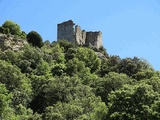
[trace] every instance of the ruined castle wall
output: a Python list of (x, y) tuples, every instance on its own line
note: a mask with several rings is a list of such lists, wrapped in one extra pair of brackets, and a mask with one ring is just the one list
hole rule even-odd
[(60, 40), (58, 39), (63, 39), (67, 40), (71, 42), (75, 42), (74, 29), (74, 25), (75, 25), (72, 20), (68, 20), (70, 21), (67, 21), (57, 25), (57, 39)]
[(86, 37), (86, 44), (89, 45), (90, 44), (98, 48), (100, 48), (102, 45), (102, 33), (100, 32), (87, 32)]
[(82, 32), (82, 39), (84, 45), (86, 42), (86, 31), (84, 29)]
[(70, 21), (67, 21), (57, 25), (57, 39), (64, 39), (69, 41), (70, 42), (77, 43), (75, 44), (82, 45), (88, 45), (90, 44), (98, 48), (100, 48), (102, 45), (102, 33), (100, 32), (86, 32), (85, 30), (81, 30), (81, 27), (77, 25), (75, 26), (73, 25), (75, 25), (72, 20), (68, 20)]
[(75, 38), (76, 42), (78, 45), (82, 45), (85, 44), (86, 37), (86, 33), (83, 29), (83, 32), (80, 27), (81, 26), (76, 25), (75, 28)]

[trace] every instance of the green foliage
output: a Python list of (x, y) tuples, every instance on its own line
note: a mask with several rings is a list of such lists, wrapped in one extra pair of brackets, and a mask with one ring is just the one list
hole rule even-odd
[(132, 76), (137, 73), (141, 71), (142, 70), (151, 69), (151, 68), (146, 61), (143, 61), (136, 57), (135, 56), (132, 60), (132, 58), (128, 58), (122, 59), (120, 63), (119, 64), (118, 68), (120, 73), (124, 73), (128, 75), (128, 76)]
[(12, 50), (6, 50), (5, 52), (1, 52), (0, 57), (0, 59), (11, 63), (14, 64), (19, 64), (18, 61), (19, 61), (19, 57), (22, 55), (20, 53), (16, 53)]
[(77, 49), (73, 48), (69, 48), (66, 54), (65, 53), (65, 57), (66, 61), (68, 61), (72, 59), (76, 56)]
[(66, 40), (58, 40), (58, 44), (61, 45), (59, 46), (64, 48), (64, 52), (67, 52), (69, 48), (73, 48), (75, 46), (74, 43), (69, 42)]
[[(48, 83), (43, 85), (42, 86), (41, 92), (37, 94), (37, 97), (35, 97), (33, 102), (32, 105), (37, 106), (34, 110), (35, 111), (41, 112), (45, 111), (45, 118), (52, 119), (50, 118), (59, 119), (69, 119), (76, 118), (84, 114), (89, 115), (87, 114), (95, 113), (99, 114), (100, 115), (98, 116), (104, 117), (105, 115), (103, 112), (105, 112), (106, 108), (105, 104), (101, 102), (100, 98), (97, 98), (92, 92), (90, 87), (86, 86), (81, 84), (81, 82), (78, 78), (74, 77), (70, 78), (71, 77), (59, 77), (61, 78), (56, 78), (48, 81)], [(101, 115), (98, 112), (98, 111), (103, 111)], [(101, 108), (100, 106), (101, 104)]]
[(36, 31), (32, 31), (27, 34), (27, 38), (28, 42), (32, 44), (34, 46), (36, 46), (40, 48), (43, 46), (42, 37), (40, 36), (41, 35), (36, 32)]
[(26, 39), (26, 33), (23, 31), (21, 31), (20, 26), (16, 23), (10, 20), (6, 20), (2, 25), (1, 27), (0, 25), (0, 33), (6, 34), (10, 35), (10, 34), (15, 36), (16, 37), (24, 39)]
[(138, 82), (142, 83), (147, 84), (152, 86), (153, 91), (158, 92), (160, 95), (160, 78), (159, 78), (155, 76), (149, 79), (144, 79)]
[(101, 96), (102, 99), (107, 105), (108, 101), (108, 95), (113, 91), (115, 91), (122, 88), (123, 86), (123, 85), (127, 84), (131, 84), (132, 82), (132, 81), (127, 75), (123, 74), (119, 74), (114, 72), (111, 72), (103, 78), (98, 81), (95, 82), (95, 93), (97, 96)]
[(15, 111), (16, 116), (16, 120), (42, 120), (41, 116), (43, 116), (37, 113), (33, 113), (33, 112), (30, 108), (28, 109), (22, 105), (20, 104), (15, 107), (16, 113)]
[(80, 62), (81, 61), (84, 62), (85, 67), (91, 68), (90, 69), (91, 73), (95, 73), (99, 71), (100, 69), (100, 60), (93, 50), (87, 48), (83, 48), (81, 47), (77, 49), (76, 56)]
[(65, 75), (66, 67), (64, 64), (57, 64), (53, 65), (53, 67), (51, 68), (51, 72), (53, 76), (58, 76)]
[(20, 36), (20, 38), (25, 39), (26, 39), (27, 35), (23, 30)]
[(35, 74), (40, 76), (49, 74), (49, 70), (50, 68), (48, 63), (43, 60), (40, 60), (36, 67), (35, 72)]
[[(0, 119), (5, 120), (160, 120), (160, 72), (153, 69), (146, 60), (140, 59), (136, 57), (132, 58), (124, 58), (122, 59), (118, 56), (109, 56), (103, 47), (99, 49), (92, 46), (89, 48), (83, 47), (79, 47), (72, 43), (65, 40), (59, 40), (56, 42), (45, 41), (42, 48), (42, 38), (37, 32), (31, 31), (27, 36), (28, 40), (33, 45), (26, 44), (20, 51), (6, 50), (0, 49)], [(15, 23), (11, 21), (6, 21), (0, 28), (0, 32), (7, 35), (8, 38), (12, 33), (15, 38), (26, 38), (26, 33), (24, 31), (20, 31), (20, 27)]]
[[(92, 93), (88, 92), (90, 91), (90, 88), (86, 86), (82, 85), (81, 84), (79, 80), (75, 77), (72, 78), (68, 77), (60, 77), (62, 78), (57, 78), (54, 80), (50, 81), (50, 83), (46, 87), (44, 92), (46, 93), (46, 96), (48, 96), (48, 99), (45, 99), (49, 101), (45, 103), (49, 103), (47, 104), (51, 105), (57, 102), (57, 101), (66, 102), (73, 100), (71, 99), (81, 98)], [(51, 94), (55, 93), (54, 94), (54, 95)]]
[(15, 66), (11, 65), (11, 64), (4, 61), (0, 60), (0, 70), (1, 68), (0, 75), (0, 82), (4, 84), (5, 84), (6, 88), (11, 92), (13, 93), (13, 101), (15, 105), (19, 104), (20, 103), (24, 105), (27, 105), (27, 102), (30, 101), (31, 97), (30, 99), (32, 93), (30, 80), (26, 77), (25, 76), (25, 75), (21, 73), (19, 69)]
[[(27, 46), (24, 48), (24, 52), (21, 54), (23, 54), (21, 58), (21, 60), (25, 61), (27, 66), (22, 66), (25, 64), (19, 64), (21, 65), (20, 68), (23, 67), (21, 68), (28, 69), (33, 69), (31, 70), (36, 69), (37, 66), (41, 60), (42, 58), (43, 60), (43, 53), (40, 52), (42, 51), (38, 48), (33, 47), (29, 46)], [(25, 70), (23, 71), (28, 71), (26, 70)]]
[(9, 92), (6, 88), (4, 84), (0, 84), (0, 119), (8, 120), (12, 120), (14, 117), (14, 112), (10, 105), (11, 104), (12, 94), (10, 93)]
[(81, 114), (82, 114), (83, 111), (81, 107), (75, 105), (64, 103), (59, 102), (53, 106), (50, 106), (46, 108), (45, 112), (44, 119), (53, 120), (72, 120), (76, 118)]
[(7, 30), (10, 34), (15, 35), (20, 35), (21, 33), (20, 26), (14, 22), (9, 20), (8, 20), (4, 22), (2, 26), (3, 31), (4, 30), (3, 33), (6, 33), (6, 30), (5, 29), (9, 29)]
[(156, 73), (152, 70), (148, 69), (146, 70), (144, 70), (133, 75), (132, 77), (136, 79), (137, 80), (149, 79), (153, 77), (155, 74)]
[(7, 34), (9, 34), (10, 31), (9, 28), (0, 27), (0, 33)]
[(56, 61), (58, 63), (64, 63), (65, 61), (65, 56), (63, 52), (63, 48), (59, 46), (61, 45), (57, 44), (56, 46), (52, 48), (52, 53), (51, 51), (52, 57), (52, 59)]
[(108, 54), (106, 50), (103, 46), (101, 46), (98, 51), (104, 55), (106, 57), (108, 57)]
[(83, 62), (78, 60), (77, 58), (74, 58), (70, 60), (66, 63), (67, 70), (66, 71), (68, 75), (73, 76), (77, 74), (78, 75), (87, 71), (87, 67), (86, 69), (85, 66)]
[(106, 58), (101, 60), (101, 64), (100, 75), (103, 77), (110, 72), (118, 72), (119, 71), (118, 68), (119, 64), (121, 61), (120, 57), (118, 56), (109, 56), (106, 60)]
[(95, 74), (91, 74), (90, 70), (87, 66), (86, 68), (85, 65), (82, 61), (80, 61), (76, 58), (74, 58), (70, 60), (66, 63), (66, 73), (70, 76), (76, 76), (80, 78), (81, 80), (82, 78), (82, 83), (86, 85), (90, 85), (91, 84), (95, 81), (97, 80), (97, 75)]
[(139, 85), (129, 86), (131, 85), (126, 85), (121, 89), (111, 93), (109, 96), (109, 98), (110, 102), (108, 104), (109, 108), (109, 111), (107, 115), (107, 118), (112, 120), (119, 119), (125, 119), (129, 120), (138, 119), (147, 119), (151, 120), (156, 118), (157, 120), (159, 117), (160, 116), (156, 116), (156, 117), (152, 115), (154, 113), (154, 109), (152, 109), (152, 106), (154, 106), (155, 102), (160, 100), (159, 98), (160, 96), (156, 91), (155, 93), (152, 89), (152, 86), (145, 84), (137, 84)]
[[(85, 115), (85, 118), (93, 120), (91, 119), (99, 120), (99, 119), (103, 120), (104, 119), (107, 112), (107, 110), (106, 105), (102, 102), (101, 102), (100, 98), (96, 97), (92, 94), (91, 93), (88, 97), (89, 90), (88, 92), (89, 89), (85, 88), (86, 90), (83, 90), (84, 88), (85, 87), (79, 86), (77, 90), (77, 85), (76, 88), (72, 88), (71, 92), (72, 91), (74, 92), (70, 93), (74, 95), (75, 98), (74, 99), (69, 97), (71, 95), (64, 95), (69, 98), (71, 99), (67, 102), (59, 102), (52, 106), (47, 107), (45, 111), (44, 118), (47, 119), (52, 119), (72, 120), (77, 119), (79, 120), (84, 118)], [(65, 90), (67, 93), (68, 94), (69, 92), (67, 87), (67, 90)], [(86, 93), (86, 97), (83, 97), (84, 93)], [(76, 95), (75, 92), (78, 92)], [(87, 92), (83, 92), (86, 91), (87, 90)], [(81, 87), (83, 88), (80, 88)]]

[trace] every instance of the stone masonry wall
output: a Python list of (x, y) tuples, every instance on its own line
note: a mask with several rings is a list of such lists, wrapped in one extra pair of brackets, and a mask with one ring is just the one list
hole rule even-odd
[(102, 34), (99, 30), (99, 32), (86, 32), (85, 30), (81, 30), (81, 27), (77, 25), (75, 26), (73, 25), (75, 25), (72, 20), (71, 20), (64, 22), (57, 25), (57, 39), (63, 39), (67, 40), (71, 42), (73, 42), (79, 45), (90, 45), (90, 44), (98, 48), (100, 48), (102, 45)]
[(74, 31), (74, 25), (75, 25), (72, 20), (71, 20), (64, 22), (60, 24), (58, 24), (57, 31), (57, 39), (63, 39), (67, 40), (71, 42), (75, 42)]
[(76, 25), (75, 28), (75, 39), (77, 44), (81, 45), (85, 44), (86, 38), (86, 34), (85, 30), (81, 30), (80, 26)]
[(86, 37), (87, 35), (86, 40), (86, 44), (90, 44), (97, 47), (98, 48), (100, 48), (102, 45), (102, 33), (100, 32), (87, 32)]

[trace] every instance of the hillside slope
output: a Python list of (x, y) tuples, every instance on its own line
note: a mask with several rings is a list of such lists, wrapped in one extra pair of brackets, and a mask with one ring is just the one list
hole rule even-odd
[(48, 41), (43, 42), (43, 46), (39, 47), (28, 43), (26, 39), (22, 39), (16, 35), (12, 35), (8, 34), (0, 34), (0, 104), (0, 119), (5, 120), (114, 120), (125, 119), (130, 120), (141, 119), (139, 120), (148, 119), (146, 120), (160, 119), (160, 72), (153, 69), (146, 60), (142, 60), (136, 57), (132, 58), (126, 58), (122, 59), (118, 56), (110, 56), (103, 47), (98, 50), (91, 46), (90, 47), (78, 46), (65, 40), (59, 40), (51, 43)]

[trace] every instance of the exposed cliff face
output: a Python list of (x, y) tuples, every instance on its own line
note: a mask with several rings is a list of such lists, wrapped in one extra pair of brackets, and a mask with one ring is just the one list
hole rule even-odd
[(23, 47), (24, 47), (25, 44), (28, 44), (27, 40), (16, 38), (15, 36), (11, 35), (1, 34), (0, 32), (0, 49), (4, 51), (5, 50), (10, 49), (14, 51), (18, 51), (19, 50)]

